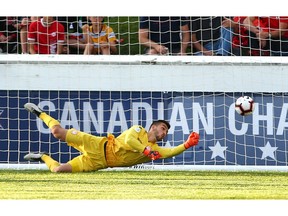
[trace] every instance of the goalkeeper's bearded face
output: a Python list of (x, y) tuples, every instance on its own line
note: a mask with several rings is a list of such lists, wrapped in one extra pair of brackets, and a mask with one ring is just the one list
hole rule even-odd
[(166, 124), (162, 123), (159, 124), (155, 125), (154, 124), (151, 128), (149, 132), (151, 131), (154, 134), (155, 138), (156, 141), (160, 141), (164, 139), (167, 136), (168, 132), (168, 128)]

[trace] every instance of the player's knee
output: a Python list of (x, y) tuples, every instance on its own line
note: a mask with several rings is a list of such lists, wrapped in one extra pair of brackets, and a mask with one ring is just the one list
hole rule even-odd
[(52, 172), (56, 173), (60, 172), (59, 167), (57, 167), (53, 169)]
[(55, 173), (57, 173), (66, 172), (62, 170), (61, 167), (61, 166), (54, 168), (53, 171)]
[(53, 126), (55, 127), (51, 128), (51, 132), (52, 134), (56, 139), (65, 140), (66, 133), (66, 129), (64, 129), (60, 126), (56, 125), (58, 126)]
[(54, 168), (53, 171), (55, 173), (67, 172), (69, 172), (67, 173), (72, 172), (72, 166), (68, 163), (64, 164), (63, 164), (59, 166)]
[(60, 131), (58, 126), (53, 126), (55, 127), (51, 128), (51, 132), (54, 137), (58, 139), (59, 139), (61, 134), (60, 135)]

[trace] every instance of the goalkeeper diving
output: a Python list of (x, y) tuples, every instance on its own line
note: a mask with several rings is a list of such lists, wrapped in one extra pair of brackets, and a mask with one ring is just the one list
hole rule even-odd
[(51, 172), (82, 172), (95, 171), (111, 167), (127, 167), (148, 162), (159, 159), (169, 158), (180, 154), (189, 148), (197, 145), (199, 141), (199, 134), (195, 132), (192, 132), (184, 143), (175, 147), (165, 148), (158, 146), (157, 142), (162, 140), (167, 135), (171, 125), (166, 120), (157, 120), (152, 122), (148, 131), (140, 125), (135, 125), (133, 126), (116, 137), (110, 133), (106, 136), (96, 136), (77, 130), (73, 128), (69, 129), (62, 128), (59, 121), (50, 116), (33, 103), (26, 103), (24, 106), (26, 110), (34, 114), (44, 122), (50, 129), (52, 134), (55, 138), (66, 142), (68, 146), (71, 146), (83, 154), (81, 154), (64, 164), (61, 164), (46, 153), (42, 152), (25, 154), (24, 159), (30, 161), (40, 161), (45, 163)]

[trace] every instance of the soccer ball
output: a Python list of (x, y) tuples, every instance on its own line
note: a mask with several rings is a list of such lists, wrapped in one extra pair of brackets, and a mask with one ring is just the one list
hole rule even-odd
[(252, 114), (254, 110), (255, 106), (254, 101), (251, 97), (247, 96), (240, 96), (236, 101), (235, 105), (235, 109), (237, 113), (243, 116), (246, 116)]

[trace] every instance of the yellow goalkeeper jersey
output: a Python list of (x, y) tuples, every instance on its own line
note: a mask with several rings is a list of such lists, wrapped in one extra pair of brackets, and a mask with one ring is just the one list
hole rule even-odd
[(136, 125), (125, 131), (122, 134), (115, 138), (112, 134), (108, 134), (108, 141), (106, 149), (106, 158), (108, 167), (117, 167), (132, 166), (137, 164), (151, 161), (151, 159), (146, 156), (142, 153), (146, 146), (150, 146), (153, 151), (157, 151), (161, 154), (161, 159), (172, 157), (181, 153), (186, 150), (183, 143), (176, 147), (167, 148), (161, 147), (156, 143), (148, 142), (148, 135), (146, 130), (141, 126)]

